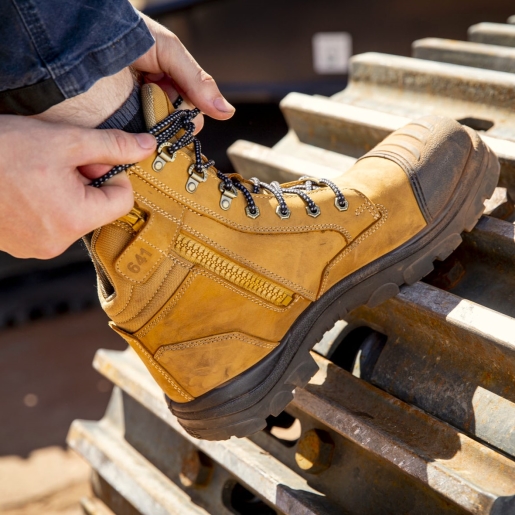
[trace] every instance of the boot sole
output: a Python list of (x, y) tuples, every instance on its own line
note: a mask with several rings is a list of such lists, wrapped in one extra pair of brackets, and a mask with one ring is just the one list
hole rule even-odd
[(464, 180), (459, 183), (478, 185), (473, 194), (466, 192), (467, 186), (458, 187), (445, 212), (411, 240), (347, 277), (335, 285), (302, 313), (292, 326), (277, 348), (265, 358), (245, 372), (221, 386), (190, 402), (183, 404), (168, 400), (170, 409), (187, 432), (194, 437), (209, 440), (225, 440), (232, 436), (244, 437), (266, 428), (266, 418), (270, 415), (278, 416), (293, 398), (293, 389), (305, 386), (319, 369), (309, 352), (327, 330), (331, 329), (335, 322), (345, 317), (349, 311), (363, 305), (374, 307), (399, 293), (400, 286), (417, 282), (433, 270), (433, 261), (446, 259), (462, 242), (461, 232), (471, 231), (484, 211), (484, 201), (492, 195), (498, 182), (500, 167), (497, 159), (486, 145), (479, 142), (480, 159), (469, 160), (461, 176), (473, 175), (472, 182)]

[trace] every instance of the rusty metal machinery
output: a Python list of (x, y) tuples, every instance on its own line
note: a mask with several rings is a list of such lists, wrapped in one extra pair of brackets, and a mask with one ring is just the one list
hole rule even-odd
[(228, 150), (235, 169), (245, 176), (258, 175), (267, 180), (290, 180), (305, 174), (330, 177), (343, 171), (380, 140), (412, 118), (428, 113), (449, 115), (478, 130), (500, 158), (502, 169), (499, 187), (476, 228), (464, 237), (464, 243), (422, 282), (402, 288), (400, 295), (377, 307), (361, 307), (336, 324), (313, 349), (320, 370), (305, 389), (297, 389), (293, 403), (278, 417), (271, 417), (267, 429), (246, 439), (211, 442), (196, 440), (187, 435), (167, 409), (161, 392), (132, 352), (98, 351), (93, 366), (116, 385), (106, 415), (100, 422), (74, 421), (67, 442), (93, 466), (95, 498), (83, 501), (85, 513), (147, 514), (361, 514), (515, 514), (515, 213), (515, 74), (515, 24), (480, 24), (469, 28), (469, 43), (427, 38), (413, 43), (413, 58), (370, 53), (353, 57), (348, 88), (329, 99), (292, 93), (281, 104), (291, 132), (271, 149), (241, 140)]

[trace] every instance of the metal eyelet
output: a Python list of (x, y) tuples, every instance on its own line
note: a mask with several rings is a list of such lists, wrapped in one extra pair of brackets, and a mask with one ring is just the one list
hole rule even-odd
[(208, 175), (205, 170), (202, 171), (202, 175), (197, 173), (195, 168), (195, 164), (191, 164), (188, 170), (189, 178), (185, 186), (187, 191), (192, 194), (195, 192), (200, 182), (206, 182)]
[(255, 208), (255, 213), (253, 214), (248, 206), (245, 208), (246, 214), (249, 218), (255, 219), (260, 216), (260, 211), (258, 207), (256, 205)]
[(314, 211), (313, 212), (309, 206), (306, 206), (306, 210), (308, 215), (314, 218), (318, 217), (321, 213), (321, 210), (319, 206), (315, 206), (316, 210)]
[(173, 146), (171, 142), (164, 142), (159, 146), (157, 150), (158, 154), (154, 160), (152, 164), (152, 168), (155, 172), (159, 172), (163, 169), (167, 162), (173, 162), (176, 157), (176, 151), (171, 155), (163, 149)]
[(281, 211), (281, 207), (279, 204), (276, 209), (276, 214), (282, 219), (289, 219), (291, 215), (291, 213), (289, 209), (287, 207), (287, 211), (284, 215)]
[(238, 191), (233, 185), (231, 189), (226, 189), (224, 182), (220, 182), (219, 188), (221, 192), (220, 207), (226, 212), (231, 206), (232, 200), (238, 195)]
[(349, 205), (347, 200), (344, 200), (343, 206), (342, 204), (341, 206), (338, 199), (336, 196), (334, 204), (339, 211), (344, 211), (348, 210)]

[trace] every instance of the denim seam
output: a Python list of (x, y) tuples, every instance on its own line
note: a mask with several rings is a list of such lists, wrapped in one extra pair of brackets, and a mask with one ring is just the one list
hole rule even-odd
[[(121, 70), (139, 57), (156, 42), (148, 30), (142, 18), (138, 17), (137, 22), (122, 34), (117, 36), (115, 40), (86, 53), (72, 64), (68, 62), (59, 61), (56, 50), (53, 46), (43, 23), (38, 14), (33, 0), (13, 0), (14, 5), (37, 52), (49, 75), (65, 98), (70, 98), (85, 92), (97, 81), (106, 76), (114, 74)], [(101, 66), (95, 69), (95, 73), (91, 73), (84, 63), (86, 59), (96, 56), (97, 62), (102, 62)], [(148, 38), (136, 38), (130, 43), (131, 35), (139, 31)], [(125, 52), (116, 54), (114, 50), (117, 45), (121, 45)], [(135, 52), (133, 50), (143, 43), (144, 50)], [(133, 54), (129, 60), (124, 60), (129, 54)], [(77, 75), (76, 70), (81, 70), (82, 74)], [(97, 57), (103, 55), (103, 60)], [(88, 80), (83, 79), (89, 75)]]
[(93, 50), (89, 51), (85, 54), (79, 59), (72, 63), (61, 63), (57, 60), (56, 62), (61, 71), (56, 75), (63, 75), (80, 66), (85, 59), (91, 56), (94, 56), (103, 52), (110, 49), (121, 42), (129, 38), (132, 32), (140, 28), (140, 24), (144, 23), (141, 17), (136, 24), (132, 26), (125, 32), (114, 40), (107, 43), (100, 47)]
[[(59, 74), (54, 77), (55, 82), (66, 97), (69, 98), (84, 92), (92, 86), (94, 82), (106, 76), (116, 73), (133, 62), (155, 44), (155, 41), (141, 18), (137, 24), (115, 40), (93, 51), (88, 52), (77, 62)], [(88, 68), (83, 64), (86, 59), (94, 56), (98, 56), (104, 54), (103, 63), (98, 75), (94, 73), (86, 84), (82, 85), (77, 82), (77, 76), (74, 71)], [(141, 44), (141, 39), (134, 38), (134, 42), (130, 43), (131, 35), (139, 30), (143, 30), (152, 40), (152, 44), (146, 45), (144, 51), (138, 51), (137, 56), (129, 60), (126, 59), (127, 55)], [(125, 50), (122, 54), (114, 52), (115, 45), (123, 45)], [(108, 68), (122, 60), (124, 61), (122, 65), (118, 64), (115, 71)]]
[[(34, 45), (36, 51), (43, 62), (50, 76), (54, 79), (54, 75), (51, 68), (48, 63), (48, 57), (51, 57), (55, 51), (47, 34), (43, 24), (37, 13), (37, 10), (32, 0), (13, 0), (13, 4), (18, 12), (28, 34)], [(46, 53), (42, 54), (42, 49)]]

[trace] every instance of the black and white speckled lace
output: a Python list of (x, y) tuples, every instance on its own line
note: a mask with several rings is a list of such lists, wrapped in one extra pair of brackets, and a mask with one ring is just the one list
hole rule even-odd
[[(327, 179), (321, 179), (305, 176), (300, 178), (297, 183), (288, 187), (281, 186), (278, 182), (274, 181), (269, 184), (261, 181), (255, 177), (250, 179), (252, 186), (252, 192), (236, 177), (227, 175), (216, 169), (217, 176), (220, 181), (220, 191), (235, 198), (238, 190), (242, 192), (247, 203), (246, 212), (249, 217), (256, 218), (260, 213), (252, 195), (266, 191), (274, 195), (278, 203), (276, 211), (281, 218), (290, 218), (290, 211), (284, 198), (284, 194), (294, 194), (300, 197), (306, 204), (306, 211), (310, 216), (317, 217), (320, 213), (320, 209), (307, 193), (323, 186), (329, 187), (335, 195), (335, 207), (341, 211), (347, 210), (348, 203), (345, 197), (334, 183)], [(176, 136), (181, 131), (185, 132), (174, 142), (161, 149), (172, 156), (178, 150), (193, 143), (195, 155), (195, 163), (191, 166), (204, 181), (207, 177), (206, 170), (215, 165), (213, 160), (203, 160), (200, 141), (194, 136), (195, 125), (192, 120), (201, 112), (196, 108), (191, 110), (177, 110), (152, 127), (148, 132), (156, 137), (158, 148)], [(91, 185), (99, 188), (105, 182), (114, 176), (130, 168), (133, 164), (126, 164), (113, 167), (109, 172), (93, 181)], [(176, 110), (182, 103), (182, 97), (178, 98), (173, 104)]]
[[(156, 136), (157, 146), (172, 138), (180, 129), (185, 129), (185, 135), (173, 144), (176, 146), (180, 140), (181, 144), (173, 152), (189, 144), (194, 138), (192, 134), (195, 128), (195, 126), (192, 121), (201, 111), (197, 109), (192, 110), (177, 110), (150, 129), (149, 133)], [(108, 180), (118, 174), (128, 169), (136, 163), (131, 164), (117, 165), (104, 175), (92, 181), (91, 185), (95, 187), (100, 187)], [(183, 98), (179, 97), (173, 104), (175, 110), (182, 104)], [(188, 135), (188, 131), (191, 136), (188, 141), (183, 137)]]

